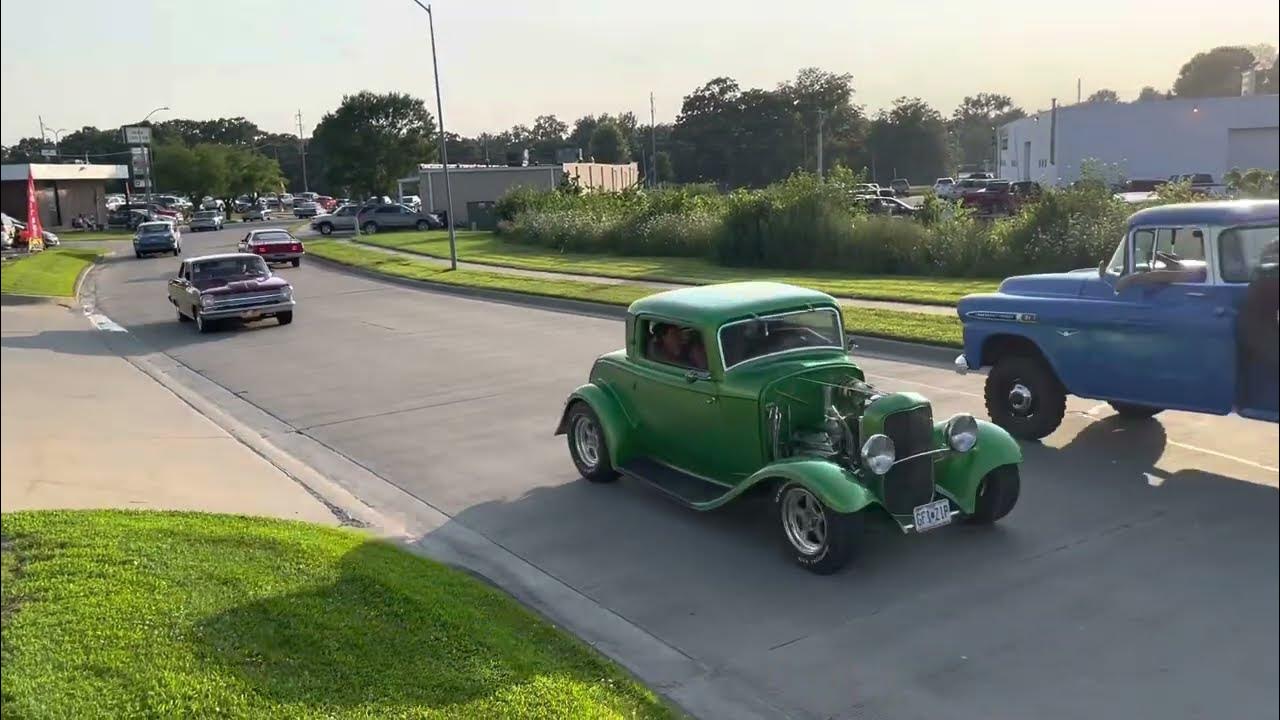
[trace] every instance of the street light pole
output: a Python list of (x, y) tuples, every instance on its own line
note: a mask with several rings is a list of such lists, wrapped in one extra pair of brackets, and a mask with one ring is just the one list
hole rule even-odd
[[(153, 147), (153, 134), (149, 129), (147, 148), (147, 167), (148, 173), (146, 190), (147, 216), (150, 219), (152, 194), (155, 183), (154, 158)], [(148, 113), (139, 124), (142, 125), (146, 123), (153, 114), (162, 111), (167, 111), (171, 108), (167, 106), (161, 106)]]
[(455, 219), (448, 168), (448, 163), (444, 124), (434, 32), (433, 13), (430, 5), (425, 5), (419, 0), (414, 0), (415, 4), (422, 8), (428, 15), (434, 79), (437, 98), (437, 118), (439, 129), (439, 150), (441, 158), (444, 178), (447, 209), (451, 270), (457, 270), (456, 234), (455, 229)]

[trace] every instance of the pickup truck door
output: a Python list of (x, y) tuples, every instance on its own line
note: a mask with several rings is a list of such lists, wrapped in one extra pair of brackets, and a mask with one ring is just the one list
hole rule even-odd
[[(1103, 398), (1161, 407), (1222, 414), (1229, 412), (1233, 403), (1236, 352), (1234, 310), (1230, 288), (1209, 283), (1204, 250), (1204, 233), (1198, 228), (1138, 228), (1130, 235), (1130, 256), (1127, 277), (1119, 280), (1111, 321), (1112, 338), (1123, 338), (1110, 346), (1117, 351), (1103, 356), (1100, 370), (1109, 371), (1113, 380)], [(1173, 268), (1159, 259), (1158, 252), (1173, 253), (1185, 260), (1187, 269), (1204, 268), (1198, 279), (1184, 278), (1169, 282), (1142, 282), (1157, 279)]]

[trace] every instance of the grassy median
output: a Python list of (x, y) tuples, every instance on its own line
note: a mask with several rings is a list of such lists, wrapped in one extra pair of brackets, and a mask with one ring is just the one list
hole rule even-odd
[(0, 290), (5, 294), (54, 297), (68, 297), (75, 295), (75, 285), (79, 274), (101, 254), (101, 250), (73, 248), (55, 248), (4, 262), (0, 270)]
[(606, 659), (530, 613), (507, 596), (470, 576), (353, 532), (293, 522), (210, 514), (114, 511), (50, 511), (7, 514), (0, 521), (3, 538), (3, 699), (6, 716), (37, 718), (195, 717), (256, 718), (668, 718), (675, 713)]
[[(908, 303), (951, 306), (966, 294), (995, 291), (999, 280), (903, 276), (855, 276), (817, 273), (797, 274), (789, 271), (723, 267), (705, 259), (672, 257), (639, 257), (559, 253), (545, 248), (509, 242), (489, 231), (457, 231), (459, 258), (472, 263), (605, 277), (699, 284), (741, 280), (766, 279), (806, 286), (840, 297), (895, 301)], [(361, 236), (361, 241), (385, 247), (437, 257), (448, 258), (448, 235), (446, 231), (384, 233)]]
[[(307, 243), (308, 253), (332, 261), (392, 276), (449, 285), (499, 290), (549, 297), (626, 306), (637, 299), (662, 290), (657, 288), (638, 285), (525, 277), (511, 274), (465, 270), (451, 271), (437, 264), (384, 252), (339, 240), (318, 240)], [(961, 324), (954, 316), (879, 309), (846, 307), (842, 310), (847, 331), (852, 334), (955, 347), (961, 345)]]

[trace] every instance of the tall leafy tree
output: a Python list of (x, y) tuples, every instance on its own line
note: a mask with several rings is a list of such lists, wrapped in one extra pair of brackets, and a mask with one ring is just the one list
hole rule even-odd
[(737, 82), (727, 77), (717, 77), (685, 96), (673, 132), (677, 177), (684, 181), (727, 182), (730, 175), (730, 168), (734, 161), (735, 130), (732, 124), (738, 119), (741, 97), (741, 89)]
[(1092, 103), (1120, 103), (1119, 95), (1115, 90), (1103, 88), (1094, 92), (1088, 97), (1086, 101)]
[(799, 137), (789, 142), (799, 142), (803, 167), (816, 170), (818, 124), (821, 119), (824, 162), (827, 167), (832, 167), (839, 163), (848, 166), (857, 166), (865, 162), (865, 143), (867, 128), (867, 120), (861, 108), (853, 103), (854, 90), (851, 75), (828, 72), (815, 67), (802, 68), (793, 80), (778, 85), (778, 92), (790, 101), (796, 115), (795, 131)]
[(947, 142), (946, 127), (940, 114), (919, 98), (901, 97), (895, 100), (892, 108), (881, 111), (871, 125), (868, 142), (873, 155), (875, 171), (873, 180), (886, 182), (894, 176), (912, 178), (928, 178), (940, 176), (947, 164)]
[(1192, 98), (1238, 96), (1241, 90), (1241, 77), (1244, 70), (1255, 65), (1256, 59), (1249, 49), (1237, 46), (1221, 46), (1205, 52), (1198, 53), (1182, 66), (1173, 86), (1173, 93), (1180, 97)]
[(364, 91), (357, 94), (345, 96), (339, 108), (323, 117), (313, 133), (312, 147), (323, 154), (327, 161), (326, 177), (333, 188), (348, 188), (355, 193), (389, 193), (394, 190), (396, 180), (408, 174), (420, 163), (437, 160), (434, 139), (436, 124), (422, 100), (406, 94), (393, 92), (383, 94)]
[(1154, 87), (1149, 85), (1143, 87), (1136, 98), (1136, 102), (1143, 102), (1166, 99), (1167, 95)]
[(592, 133), (589, 143), (590, 154), (594, 162), (607, 163), (620, 163), (629, 162), (631, 158), (626, 135), (621, 127), (615, 121), (608, 121), (598, 124)]
[(966, 96), (952, 114), (949, 126), (952, 150), (961, 166), (978, 167), (993, 157), (992, 143), (995, 131), (999, 126), (1025, 116), (1024, 112), (1014, 104), (1009, 96), (997, 93), (982, 92), (972, 96)]

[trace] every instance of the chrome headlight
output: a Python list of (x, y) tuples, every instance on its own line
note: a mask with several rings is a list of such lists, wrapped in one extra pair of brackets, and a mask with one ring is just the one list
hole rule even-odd
[(954, 451), (963, 453), (971, 450), (976, 444), (978, 432), (977, 420), (971, 415), (962, 413), (954, 416), (946, 423), (945, 434), (949, 447)]
[(199, 295), (199, 304), (202, 308), (210, 306), (214, 304), (215, 300), (212, 296), (206, 295)]
[(291, 286), (285, 286), (280, 292), (280, 297), (285, 300), (290, 300), (292, 297), (292, 290)]
[(876, 434), (869, 437), (863, 445), (861, 452), (864, 465), (873, 473), (877, 475), (884, 475), (890, 470), (896, 458), (894, 443), (887, 435)]

